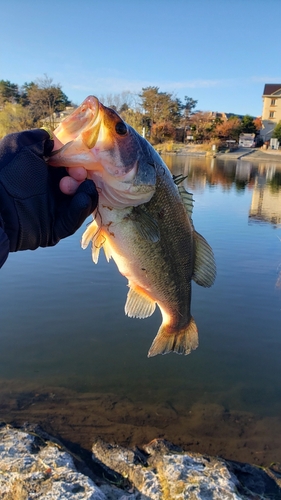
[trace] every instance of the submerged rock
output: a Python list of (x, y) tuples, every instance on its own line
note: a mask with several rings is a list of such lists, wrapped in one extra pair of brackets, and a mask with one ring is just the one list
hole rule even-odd
[(4, 500), (69, 500), (180, 500), (184, 499), (197, 500), (250, 500), (281, 499), (280, 479), (281, 471), (277, 465), (266, 471), (254, 466), (190, 452), (186, 453), (179, 448), (163, 440), (154, 440), (142, 449), (131, 450), (120, 446), (108, 444), (99, 439), (93, 445), (92, 461), (86, 465), (81, 458), (65, 448), (59, 441), (44, 433), (41, 429), (28, 426), (22, 431), (3, 425), (0, 429), (0, 498)]

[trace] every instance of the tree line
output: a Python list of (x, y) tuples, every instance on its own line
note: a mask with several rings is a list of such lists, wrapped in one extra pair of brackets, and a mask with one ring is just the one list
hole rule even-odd
[(20, 86), (7, 80), (0, 80), (0, 138), (9, 133), (28, 129), (42, 126), (42, 121), (47, 118), (51, 128), (54, 128), (54, 113), (61, 111), (71, 104), (68, 98), (64, 93), (59, 84), (54, 84), (52, 79), (46, 75), (34, 82), (24, 83), (24, 85)]
[[(231, 116), (226, 120), (223, 115), (197, 110), (198, 101), (188, 96), (182, 100), (173, 94), (166, 92), (161, 92), (158, 86), (149, 86), (142, 89), (138, 95), (126, 90), (118, 94), (111, 94), (96, 96), (106, 105), (116, 110), (124, 120), (142, 134), (153, 144), (174, 141), (185, 142), (188, 137), (197, 142), (211, 142), (230, 140), (238, 140), (240, 133), (257, 133), (261, 126), (261, 121), (248, 115), (241, 117), (235, 115)], [(28, 129), (40, 126), (47, 121), (51, 129), (55, 127), (55, 114), (61, 112), (68, 106), (73, 105), (61, 88), (60, 84), (54, 84), (52, 79), (45, 75), (44, 77), (20, 86), (7, 80), (0, 80), (0, 137), (12, 132)]]

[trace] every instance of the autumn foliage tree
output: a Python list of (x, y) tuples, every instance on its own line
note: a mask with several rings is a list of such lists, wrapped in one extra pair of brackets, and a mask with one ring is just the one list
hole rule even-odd
[(151, 125), (151, 142), (161, 142), (166, 138), (172, 138), (174, 132), (172, 133), (176, 126), (178, 126), (180, 122), (182, 109), (182, 105), (181, 101), (170, 93), (162, 92), (159, 91), (159, 87), (150, 86), (150, 87), (143, 88), (141, 94), (139, 94), (141, 101), (141, 105), (143, 110), (144, 118), (148, 119)]
[(218, 123), (215, 127), (213, 131), (213, 137), (216, 137), (223, 140), (234, 140), (238, 141), (241, 125), (240, 119), (237, 117), (231, 117), (229, 120)]

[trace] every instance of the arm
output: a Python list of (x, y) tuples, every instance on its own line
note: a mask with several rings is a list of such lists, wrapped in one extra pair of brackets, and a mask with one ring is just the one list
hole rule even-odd
[(98, 201), (98, 195), (94, 183), (89, 180), (77, 184), (78, 188), (74, 194), (70, 196), (66, 195), (59, 187), (60, 183), (64, 184), (67, 173), (64, 168), (52, 168), (47, 165), (44, 158), (50, 154), (54, 144), (46, 130), (35, 129), (28, 131), (11, 134), (0, 140), (0, 266), (6, 260), (8, 244), (10, 252), (29, 249), (33, 250), (39, 247), (53, 246), (62, 239), (74, 233), (95, 209)]

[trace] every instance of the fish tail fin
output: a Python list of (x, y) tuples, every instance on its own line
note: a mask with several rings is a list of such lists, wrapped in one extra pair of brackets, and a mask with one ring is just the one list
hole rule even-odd
[(174, 352), (178, 354), (182, 354), (186, 355), (198, 347), (198, 333), (196, 324), (192, 316), (188, 325), (188, 326), (179, 331), (171, 332), (169, 325), (161, 325), (161, 326), (152, 344), (148, 353), (148, 357), (152, 357), (158, 354), (166, 354), (170, 352)]

